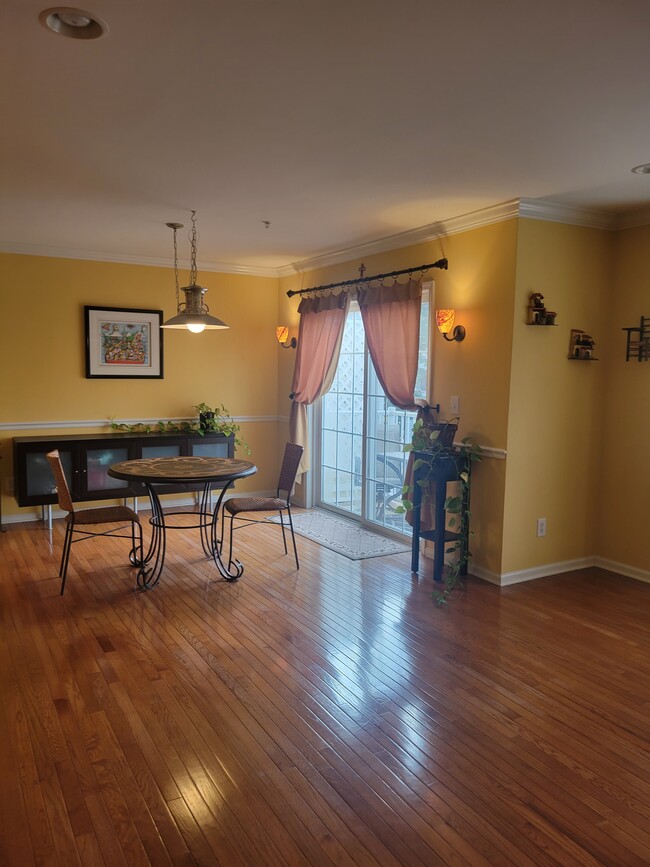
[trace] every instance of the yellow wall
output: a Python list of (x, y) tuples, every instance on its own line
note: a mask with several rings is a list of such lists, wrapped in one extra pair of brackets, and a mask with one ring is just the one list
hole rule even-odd
[(600, 462), (602, 481), (600, 496), (602, 504), (594, 553), (615, 563), (650, 573), (649, 516), (648, 496), (650, 491), (650, 362), (625, 361), (625, 335), (620, 329), (638, 325), (641, 316), (650, 317), (650, 226), (618, 232), (614, 246), (614, 276), (607, 316), (607, 351), (606, 386), (599, 410), (599, 419), (603, 429), (603, 446)]
[[(472, 493), (473, 565), (479, 574), (500, 576), (595, 557), (648, 574), (650, 557), (645, 538), (650, 462), (646, 441), (650, 423), (650, 364), (625, 363), (623, 327), (636, 324), (642, 314), (649, 315), (650, 227), (614, 233), (526, 219), (515, 219), (365, 258), (366, 274), (397, 270), (448, 257), (449, 271), (434, 270), (436, 307), (454, 307), (468, 334), (463, 344), (447, 343), (435, 332), (433, 343), (432, 402), (440, 402), (442, 417), (450, 417), (450, 396), (461, 397), (460, 436), (470, 436), (484, 446), (507, 450), (506, 461), (488, 457), (475, 468)], [(164, 332), (164, 380), (86, 380), (84, 373), (83, 305), (162, 308), (166, 318), (174, 313), (173, 273), (169, 269), (6, 254), (0, 257), (0, 454), (4, 455), (3, 514), (19, 513), (11, 492), (11, 437), (33, 434), (88, 432), (94, 429), (24, 430), (6, 428), (11, 423), (119, 418), (168, 418), (192, 415), (196, 402), (224, 403), (233, 416), (268, 417), (266, 421), (243, 422), (242, 433), (251, 446), (260, 473), (239, 485), (244, 491), (273, 489), (282, 447), (288, 436), (289, 395), (295, 352), (276, 347), (274, 325), (289, 324), (291, 336), (297, 336), (299, 297), (287, 299), (286, 290), (355, 278), (361, 259), (280, 279), (201, 273), (209, 307), (232, 327), (227, 332)], [(598, 363), (568, 361), (569, 329), (580, 328), (595, 336)], [(527, 327), (527, 298), (538, 290), (558, 316), (556, 329)], [(535, 538), (537, 517), (547, 518), (547, 537)]]
[[(594, 555), (599, 508), (607, 508), (599, 496), (599, 469), (601, 465), (603, 421), (610, 411), (603, 398), (604, 374), (611, 360), (606, 340), (606, 317), (611, 278), (613, 234), (599, 230), (524, 219), (519, 221), (510, 398), (502, 573), (506, 573), (574, 560)], [(595, 337), (597, 362), (569, 361), (568, 352), (571, 327), (583, 330)], [(542, 292), (547, 308), (557, 312), (557, 327), (527, 327), (527, 303), (532, 292)], [(547, 518), (547, 537), (536, 538), (536, 518)]]
[[(447, 343), (438, 332), (434, 334), (432, 368), (432, 402), (441, 404), (441, 417), (450, 417), (449, 401), (452, 394), (461, 398), (459, 437), (470, 436), (482, 445), (505, 449), (507, 433), (513, 304), (517, 234), (517, 220), (511, 220), (394, 251), (365, 257), (366, 275), (382, 273), (432, 262), (444, 256), (449, 259), (449, 271), (432, 270), (425, 279), (435, 279), (435, 307), (454, 307), (457, 311), (457, 322), (467, 328), (467, 337), (463, 343)], [(495, 573), (500, 567), (503, 524), (503, 499), (506, 461), (487, 458), (475, 468), (472, 494), (473, 564)], [(288, 300), (285, 291), (355, 278), (361, 261), (353, 261), (281, 280), (280, 314), (289, 325), (297, 323), (298, 296)], [(280, 372), (280, 415), (288, 415), (291, 365), (286, 365)]]
[[(164, 378), (160, 380), (85, 379), (84, 305), (163, 309), (165, 319), (176, 313), (173, 271), (164, 268), (5, 254), (0, 259), (0, 423), (100, 420), (112, 418), (159, 419), (194, 416), (193, 404), (224, 404), (233, 416), (267, 416), (270, 421), (242, 423), (242, 437), (248, 441), (259, 473), (237, 484), (240, 490), (273, 490), (277, 477), (277, 381), (278, 351), (273, 328), (277, 318), (277, 279), (201, 272), (200, 281), (208, 289), (206, 300), (212, 312), (230, 325), (228, 331), (208, 331), (198, 335), (183, 331), (164, 331)], [(53, 430), (0, 430), (5, 480), (12, 475), (11, 437), (15, 436), (108, 431), (108, 421), (100, 428)], [(3, 488), (3, 514), (19, 511), (5, 481)]]

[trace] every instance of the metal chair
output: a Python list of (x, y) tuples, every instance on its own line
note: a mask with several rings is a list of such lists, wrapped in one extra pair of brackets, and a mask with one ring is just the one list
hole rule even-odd
[(394, 505), (402, 505), (402, 493), (406, 468), (406, 454), (396, 452), (394, 453), (381, 453), (376, 455), (376, 469), (375, 494), (376, 498), (375, 517), (379, 522), (384, 523), (392, 515), (396, 515), (401, 523), (401, 515), (393, 512)]
[[(232, 562), (232, 542), (234, 530), (241, 529), (247, 524), (266, 523), (262, 520), (241, 517), (242, 513), (268, 511), (278, 511), (280, 516), (280, 524), (282, 531), (285, 554), (288, 552), (283, 514), (287, 513), (292, 539), (296, 565), (299, 570), (299, 562), (291, 513), (290, 500), (304, 449), (299, 444), (287, 443), (285, 449), (275, 497), (235, 497), (225, 500), (222, 510), (221, 520), (222, 524), (219, 545), (223, 544), (226, 511), (230, 516), (229, 543), (229, 567)], [(233, 522), (236, 517), (244, 523), (239, 526), (234, 526)], [(287, 496), (282, 496), (283, 491)]]
[[(103, 532), (98, 532), (79, 528), (80, 525), (84, 527), (95, 525), (130, 523), (132, 547), (129, 556), (130, 563), (134, 566), (139, 565), (143, 558), (143, 540), (140, 520), (136, 512), (126, 506), (114, 506), (102, 507), (75, 512), (71, 496), (58, 450), (53, 450), (46, 455), (54, 476), (59, 506), (68, 513), (65, 518), (66, 530), (59, 574), (62, 580), (60, 594), (63, 596), (72, 541), (77, 542), (93, 536), (116, 536), (122, 538), (130, 538), (119, 532), (107, 530)], [(81, 534), (81, 538), (73, 539), (74, 532)]]

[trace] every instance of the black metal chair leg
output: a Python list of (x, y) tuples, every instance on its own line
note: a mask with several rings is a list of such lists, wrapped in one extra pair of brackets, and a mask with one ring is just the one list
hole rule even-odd
[(294, 551), (295, 558), (296, 564), (297, 569), (299, 569), (299, 563), (296, 543), (290, 507), (288, 507), (287, 510)]
[(283, 519), (283, 513), (281, 510), (279, 511), (281, 530), (282, 528), (282, 532), (284, 547), (284, 551), (286, 555), (288, 551), (286, 539), (285, 527)]
[(60, 568), (59, 575), (62, 579), (60, 595), (63, 595), (66, 581), (70, 552), (72, 542), (73, 526), (71, 522), (66, 525), (66, 531), (65, 535)]

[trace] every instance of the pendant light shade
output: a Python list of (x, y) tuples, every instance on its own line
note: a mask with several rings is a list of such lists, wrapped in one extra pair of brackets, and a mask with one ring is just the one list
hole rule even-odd
[(209, 314), (207, 306), (203, 302), (203, 296), (207, 290), (199, 285), (191, 285), (186, 287), (181, 287), (181, 291), (185, 294), (185, 301), (180, 304), (178, 314), (163, 323), (161, 327), (181, 329), (186, 328), (191, 331), (197, 333), (207, 329), (225, 329), (230, 328), (223, 321)]
[[(192, 228), (190, 237), (191, 245), (190, 285), (179, 288), (177, 244), (177, 229), (183, 228), (183, 224), (175, 223), (166, 223), (168, 227), (173, 229), (174, 235), (174, 264), (176, 291), (177, 314), (162, 324), (161, 328), (180, 329), (186, 329), (194, 333), (199, 333), (205, 330), (228, 329), (228, 325), (216, 317), (210, 315), (209, 310), (203, 299), (207, 289), (197, 284), (196, 280), (197, 276), (196, 255), (197, 251), (195, 211), (192, 211)], [(184, 292), (185, 300), (180, 302), (180, 291)]]

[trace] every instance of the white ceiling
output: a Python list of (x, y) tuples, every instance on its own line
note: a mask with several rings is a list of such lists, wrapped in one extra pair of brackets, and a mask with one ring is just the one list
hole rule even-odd
[(650, 176), (631, 174), (630, 167), (650, 161), (650, 1), (636, 0), (399, 0), (81, 0), (83, 7), (108, 23), (109, 35), (94, 41), (73, 40), (50, 33), (37, 20), (48, 0), (4, 0), (0, 5), (0, 249), (71, 250), (107, 258), (171, 259), (173, 239), (165, 221), (189, 222), (189, 209), (199, 211), (199, 263), (277, 267), (461, 215), (522, 196), (619, 214), (650, 208)]

